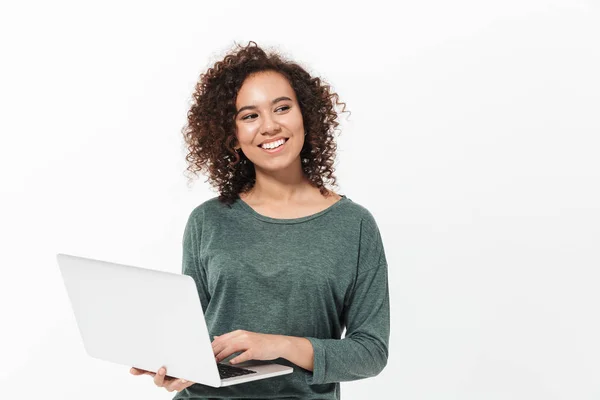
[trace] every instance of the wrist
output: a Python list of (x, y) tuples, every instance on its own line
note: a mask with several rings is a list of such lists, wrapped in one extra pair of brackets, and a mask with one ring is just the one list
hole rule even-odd
[(312, 345), (309, 340), (303, 337), (297, 337), (280, 335), (279, 339), (280, 347), (279, 353), (281, 358), (283, 358), (307, 370), (312, 371), (313, 369), (314, 357), (314, 353)]
[(290, 336), (282, 335), (277, 335), (277, 341), (278, 345), (277, 348), (279, 349), (278, 352), (279, 357), (289, 360), (291, 348), (292, 348), (292, 341)]

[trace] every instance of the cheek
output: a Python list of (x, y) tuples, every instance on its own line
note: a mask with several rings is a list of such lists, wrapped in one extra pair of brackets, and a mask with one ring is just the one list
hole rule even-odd
[(297, 112), (290, 116), (291, 117), (289, 121), (290, 125), (291, 126), (296, 130), (302, 130), (303, 128), (303, 119), (301, 114), (299, 110)]
[(237, 131), (236, 135), (238, 139), (241, 143), (251, 143), (252, 140), (255, 135), (256, 127), (248, 125), (241, 124), (237, 126)]

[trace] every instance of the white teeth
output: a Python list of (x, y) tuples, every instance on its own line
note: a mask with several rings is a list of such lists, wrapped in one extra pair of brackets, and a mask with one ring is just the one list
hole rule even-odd
[(273, 142), (266, 144), (261, 145), (262, 148), (268, 149), (272, 149), (278, 147), (284, 143), (285, 141), (285, 139), (281, 139), (281, 140), (274, 142)]

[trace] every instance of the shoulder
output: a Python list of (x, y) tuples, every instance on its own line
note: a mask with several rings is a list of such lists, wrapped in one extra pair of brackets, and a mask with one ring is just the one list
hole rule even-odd
[(344, 209), (347, 216), (364, 226), (368, 229), (377, 229), (377, 224), (376, 219), (373, 213), (364, 205), (348, 198), (348, 200), (345, 209)]
[(206, 216), (217, 216), (222, 213), (230, 209), (231, 206), (221, 202), (217, 195), (204, 201), (191, 210), (188, 220), (203, 221)]
[(360, 218), (359, 238), (359, 252), (358, 273), (361, 274), (374, 268), (383, 265), (387, 265), (383, 239), (374, 213), (364, 205), (354, 203), (353, 207), (356, 215)]

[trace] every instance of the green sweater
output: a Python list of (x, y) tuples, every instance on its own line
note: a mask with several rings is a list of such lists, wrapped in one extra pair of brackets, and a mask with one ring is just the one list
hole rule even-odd
[[(308, 216), (290, 219), (277, 219), (261, 215), (241, 199), (237, 199), (230, 207), (213, 197), (195, 208), (190, 215), (184, 231), (182, 272), (195, 280), (211, 338), (237, 329), (307, 338), (314, 348), (314, 370), (308, 371), (282, 358), (277, 358), (274, 362), (292, 366), (295, 370), (291, 374), (220, 388), (196, 384), (176, 394), (175, 399), (340, 399), (340, 382), (372, 377), (380, 373), (387, 363), (390, 326), (389, 297), (387, 262), (380, 233), (373, 215), (364, 207), (344, 196), (326, 209)], [(345, 327), (345, 338), (340, 338)]]

